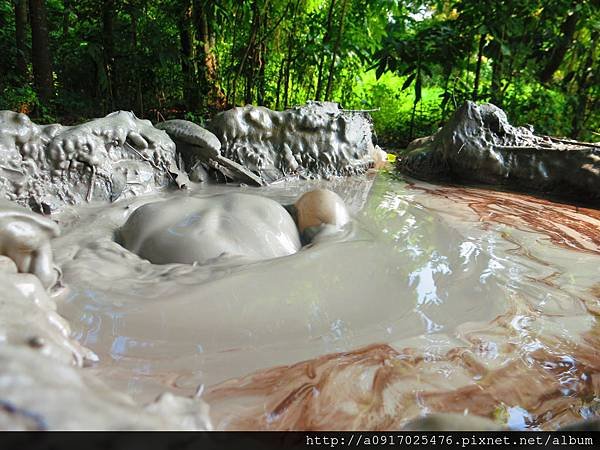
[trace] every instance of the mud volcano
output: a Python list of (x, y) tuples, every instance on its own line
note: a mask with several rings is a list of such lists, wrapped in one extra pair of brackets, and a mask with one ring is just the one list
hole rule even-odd
[[(527, 195), (469, 187), (441, 186), (370, 169), (382, 156), (371, 141), (370, 120), (330, 104), (313, 103), (281, 113), (247, 106), (222, 113), (204, 129), (182, 120), (155, 126), (122, 112), (75, 127), (34, 125), (27, 117), (9, 112), (0, 113), (0, 178), (6, 203), (0, 203), (0, 424), (5, 429), (193, 429), (246, 430), (415, 429), (554, 429), (598, 416), (600, 264), (600, 212)], [(304, 210), (302, 198), (317, 206)], [(432, 152), (422, 161), (438, 161)]]

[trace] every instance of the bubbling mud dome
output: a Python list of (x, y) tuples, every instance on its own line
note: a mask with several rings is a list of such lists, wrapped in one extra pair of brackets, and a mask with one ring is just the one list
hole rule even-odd
[(300, 250), (300, 235), (292, 218), (282, 205), (272, 200), (263, 197), (238, 193), (230, 193), (206, 198), (192, 198), (188, 197), (145, 204), (134, 211), (118, 232), (124, 247), (155, 264), (181, 263), (188, 264), (207, 264), (226, 258), (242, 258), (250, 261), (287, 256)]
[[(212, 126), (238, 118), (245, 128), (217, 134), (218, 140), (188, 124), (174, 123), (162, 126), (176, 144), (170, 156), (183, 175), (191, 174), (186, 189), (151, 189), (109, 200), (65, 202), (50, 216), (44, 218), (22, 208), (0, 216), (0, 238), (7, 236), (1, 221), (17, 217), (39, 235), (35, 248), (26, 251), (43, 257), (37, 266), (9, 246), (0, 262), (0, 285), (12, 291), (0, 290), (0, 340), (0, 375), (11, 382), (9, 388), (0, 386), (0, 423), (3, 428), (174, 428), (244, 430), (419, 429), (554, 429), (598, 416), (600, 370), (598, 316), (600, 310), (600, 212), (525, 195), (467, 187), (441, 186), (364, 168), (375, 163), (367, 146), (357, 159), (347, 152), (340, 112), (328, 106), (316, 115), (326, 122), (331, 145), (354, 161), (355, 176), (335, 177), (331, 166), (302, 155), (316, 136), (302, 137), (296, 161), (307, 166), (275, 183), (287, 152), (279, 140), (295, 138), (279, 130), (283, 116), (245, 107), (216, 118)], [(266, 147), (264, 165), (251, 166), (236, 158), (245, 146)], [(313, 197), (330, 203), (328, 208), (302, 209)], [(46, 276), (47, 292), (36, 275), (39, 266), (60, 280)], [(126, 152), (121, 155), (143, 165), (150, 162)], [(210, 183), (223, 176), (243, 184)], [(252, 132), (252, 121), (268, 120)]]

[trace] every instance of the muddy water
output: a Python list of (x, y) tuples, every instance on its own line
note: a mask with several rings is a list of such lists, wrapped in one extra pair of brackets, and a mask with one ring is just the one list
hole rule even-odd
[[(194, 189), (190, 194), (168, 193), (109, 205), (92, 205), (64, 211), (58, 218), (64, 233), (52, 243), (66, 286), (59, 300), (59, 312), (69, 320), (78, 340), (99, 354), (99, 363), (88, 369), (113, 386), (147, 402), (165, 389), (186, 395), (198, 391), (210, 404), (215, 427), (237, 429), (305, 429), (394, 428), (419, 415), (431, 412), (455, 412), (482, 415), (517, 428), (551, 428), (597, 413), (600, 387), (600, 331), (596, 318), (600, 308), (600, 213), (518, 195), (475, 189), (443, 187), (400, 180), (382, 174), (333, 182), (291, 182), (263, 188), (210, 187)], [(323, 185), (337, 192), (347, 203), (355, 221), (342, 232), (290, 256), (247, 264), (227, 260), (206, 266), (177, 264), (153, 265), (124, 249), (114, 241), (114, 232), (140, 204), (185, 195), (201, 198), (225, 192), (255, 193), (289, 204), (302, 192)]]

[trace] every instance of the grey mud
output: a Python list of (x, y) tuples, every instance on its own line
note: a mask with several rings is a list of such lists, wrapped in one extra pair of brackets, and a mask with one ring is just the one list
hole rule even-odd
[(368, 169), (381, 159), (368, 134), (332, 105), (309, 105), (283, 114), (247, 107), (223, 113), (201, 131), (187, 124), (164, 125), (162, 130), (123, 112), (76, 127), (36, 126), (25, 117), (3, 112), (1, 149), (3, 202), (0, 206), (0, 364), (0, 427), (14, 429), (311, 429), (499, 429), (555, 429), (598, 416), (600, 263), (599, 212), (520, 194), (467, 187), (441, 186)]

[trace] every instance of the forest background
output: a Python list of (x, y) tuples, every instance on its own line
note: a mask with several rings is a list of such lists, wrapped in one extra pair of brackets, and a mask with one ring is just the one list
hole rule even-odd
[(40, 122), (74, 123), (120, 109), (134, 111), (137, 116), (153, 120), (184, 118), (201, 123), (220, 110), (248, 103), (280, 110), (312, 100), (338, 101), (345, 109), (371, 110), (379, 143), (391, 149), (404, 147), (413, 138), (433, 133), (464, 100), (493, 103), (506, 110), (510, 120), (516, 125), (533, 124), (537, 133), (594, 141), (600, 141), (600, 71), (599, 67), (600, 5), (596, 0), (457, 0), (453, 1), (343, 0), (0, 0), (0, 108), (27, 113)]

